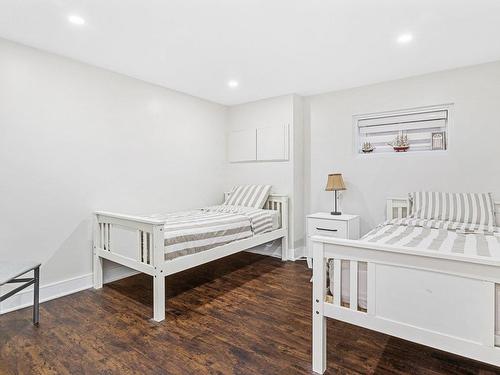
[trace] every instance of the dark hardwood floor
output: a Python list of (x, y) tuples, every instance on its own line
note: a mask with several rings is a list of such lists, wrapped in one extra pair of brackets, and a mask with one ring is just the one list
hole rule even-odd
[[(303, 262), (284, 263), (277, 259), (246, 253), (241, 253), (167, 278), (167, 314), (165, 322), (156, 323), (148, 319), (152, 314), (152, 279), (144, 275), (139, 275), (110, 284), (98, 291), (92, 289), (41, 304), (41, 325), (37, 328), (31, 325), (31, 309), (25, 309), (0, 316), (0, 374), (267, 374), (290, 375), (311, 373), (311, 285), (309, 281), (311, 274)], [(499, 374), (493, 367), (339, 322), (328, 320), (328, 374)]]

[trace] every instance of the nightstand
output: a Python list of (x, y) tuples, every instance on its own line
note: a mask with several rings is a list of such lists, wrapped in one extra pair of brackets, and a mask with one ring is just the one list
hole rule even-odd
[(329, 213), (314, 213), (306, 217), (306, 254), (308, 267), (312, 268), (312, 247), (311, 236), (318, 235), (348, 239), (359, 239), (360, 235), (360, 220), (358, 215), (350, 215), (346, 214), (338, 215), (332, 215)]

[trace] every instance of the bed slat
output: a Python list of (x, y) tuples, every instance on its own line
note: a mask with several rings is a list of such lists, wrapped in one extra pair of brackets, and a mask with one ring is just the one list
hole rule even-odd
[(148, 232), (146, 233), (147, 237), (147, 243), (146, 250), (147, 254), (146, 261), (147, 264), (151, 264), (151, 233)]
[(367, 313), (371, 315), (375, 315), (376, 302), (375, 299), (376, 291), (375, 287), (376, 277), (376, 273), (375, 264), (369, 261), (367, 264)]
[(108, 224), (106, 223), (104, 223), (104, 248), (105, 250), (109, 250), (108, 247)]
[(152, 263), (152, 233), (140, 230), (138, 232), (139, 254), (139, 261), (146, 264), (151, 265)]
[(108, 223), (107, 226), (107, 250), (110, 251), (111, 251), (111, 224)]
[(137, 242), (139, 246), (138, 245), (139, 250), (138, 259), (140, 262), (144, 262), (144, 256), (142, 248), (142, 232), (143, 231), (139, 230), (137, 232)]
[(351, 259), (350, 264), (350, 309), (357, 311), (358, 309), (358, 262)]
[(334, 291), (332, 291), (333, 295), (334, 303), (335, 305), (340, 306), (341, 304), (341, 269), (341, 259), (334, 259)]
[(104, 223), (100, 223), (99, 225), (100, 233), (100, 248), (104, 248)]

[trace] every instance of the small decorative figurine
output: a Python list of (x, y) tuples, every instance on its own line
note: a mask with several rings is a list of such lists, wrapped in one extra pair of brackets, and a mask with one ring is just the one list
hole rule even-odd
[(403, 132), (401, 131), (392, 142), (391, 142), (387, 144), (393, 147), (394, 151), (399, 152), (406, 152), (409, 148), (410, 147), (407, 134), (403, 135)]
[(365, 153), (369, 153), (373, 151), (375, 149), (370, 142), (364, 142), (362, 148), (362, 152)]

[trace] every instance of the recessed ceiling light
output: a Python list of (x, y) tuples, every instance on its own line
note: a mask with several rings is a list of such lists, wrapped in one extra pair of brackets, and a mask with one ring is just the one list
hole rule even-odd
[(406, 33), (399, 35), (397, 39), (397, 42), (401, 44), (405, 44), (411, 42), (413, 39), (413, 35), (409, 33)]
[(233, 88), (234, 88), (238, 87), (239, 83), (239, 82), (235, 80), (231, 80), (227, 82), (228, 87)]
[(77, 15), (72, 15), (68, 16), (68, 21), (74, 24), (79, 25), (83, 25), (85, 24), (85, 20), (81, 17)]

